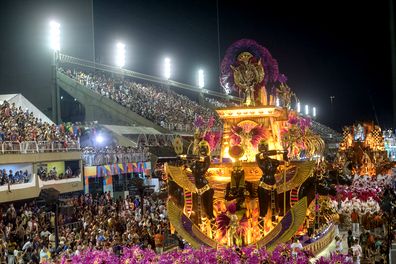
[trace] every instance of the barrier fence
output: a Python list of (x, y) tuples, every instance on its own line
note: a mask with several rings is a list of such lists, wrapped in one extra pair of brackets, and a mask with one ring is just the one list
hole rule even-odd
[(78, 140), (76, 141), (68, 141), (64, 142), (56, 141), (26, 141), (22, 142), (12, 141), (8, 141), (0, 142), (1, 154), (22, 154), (37, 153), (52, 152), (56, 152), (73, 151), (80, 150), (80, 144)]
[(75, 229), (77, 230), (81, 230), (83, 227), (83, 223), (80, 219), (80, 221), (73, 222), (71, 223), (67, 223), (59, 226), (61, 227), (61, 228), (73, 230)]
[(110, 164), (123, 163), (137, 162), (141, 162), (149, 160), (149, 156), (150, 157), (148, 152), (139, 152), (137, 151), (133, 153), (83, 153), (82, 158), (83, 159), (86, 166), (93, 166)]

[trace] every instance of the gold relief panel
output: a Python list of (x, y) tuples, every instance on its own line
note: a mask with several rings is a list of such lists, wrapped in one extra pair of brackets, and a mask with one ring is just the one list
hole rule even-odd
[[(233, 169), (233, 164), (231, 163), (226, 163), (221, 164), (212, 164), (207, 173), (207, 177), (209, 177), (216, 181), (221, 182), (230, 182), (231, 173)], [(250, 182), (259, 181), (262, 175), (262, 172), (255, 162), (251, 162), (247, 163), (242, 163), (243, 170), (245, 171), (245, 180)]]

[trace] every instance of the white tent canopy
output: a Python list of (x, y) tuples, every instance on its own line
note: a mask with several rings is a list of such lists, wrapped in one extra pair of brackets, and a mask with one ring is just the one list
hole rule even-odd
[(0, 104), (3, 104), (4, 100), (11, 104), (14, 103), (16, 107), (20, 107), (24, 110), (28, 109), (29, 112), (33, 112), (33, 115), (38, 118), (41, 118), (43, 122), (46, 122), (52, 124), (54, 123), (44, 114), (28, 100), (22, 95), (20, 94), (3, 94), (5, 95), (0, 95)]

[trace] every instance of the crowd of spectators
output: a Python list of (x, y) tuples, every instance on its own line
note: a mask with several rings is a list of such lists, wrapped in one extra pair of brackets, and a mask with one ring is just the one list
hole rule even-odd
[(40, 118), (34, 117), (33, 112), (29, 112), (28, 109), (24, 110), (20, 107), (15, 106), (15, 102), (11, 104), (4, 100), (0, 106), (0, 142), (7, 141), (21, 142), (26, 141), (56, 141), (67, 142), (76, 139), (78, 136), (78, 131), (75, 130), (69, 131), (64, 124), (58, 126), (44, 122)]
[(183, 95), (178, 94), (170, 89), (156, 86), (146, 83), (147, 84), (138, 83), (126, 77), (118, 79), (112, 78), (108, 75), (104, 73), (89, 73), (68, 69), (64, 69), (60, 68), (61, 71), (81, 84), (95, 91), (103, 96), (109, 98), (130, 109), (134, 112), (159, 125), (170, 130), (174, 130), (182, 128), (184, 130), (193, 130), (193, 124), (197, 114), (207, 119), (211, 116), (216, 116), (215, 112), (208, 108), (202, 106)]
[(150, 159), (148, 148), (142, 147), (137, 148), (121, 146), (111, 146), (102, 148), (96, 147), (87, 147), (83, 148), (83, 152), (82, 157), (86, 166), (91, 166), (103, 165), (120, 163), (139, 162), (146, 161)]
[(47, 167), (40, 166), (37, 170), (37, 174), (40, 178), (40, 179), (44, 181), (53, 180), (58, 180), (65, 179), (74, 178), (79, 176), (80, 172), (78, 169), (73, 172), (71, 168), (68, 166), (65, 171), (66, 172), (62, 172), (58, 173), (55, 166), (48, 171)]
[(17, 170), (14, 174), (13, 170), (9, 170), (8, 173), (6, 169), (0, 169), (0, 186), (7, 185), (7, 184), (11, 185), (14, 184), (27, 183), (30, 181), (31, 177), (31, 173), (29, 173), (26, 169), (24, 172), (21, 170)]
[[(0, 264), (8, 260), (8, 263), (41, 263), (45, 261), (53, 261), (64, 256), (69, 257), (73, 255), (78, 255), (83, 251), (88, 249), (109, 250), (119, 255), (123, 246), (137, 245), (143, 248), (155, 249), (158, 253), (162, 252), (164, 244), (164, 234), (168, 232), (168, 225), (166, 206), (164, 201), (150, 196), (145, 198), (142, 206), (140, 198), (128, 196), (124, 199), (113, 200), (108, 192), (94, 197), (90, 194), (82, 195), (69, 200), (68, 204), (73, 210), (71, 214), (60, 213), (59, 222), (59, 246), (55, 247), (55, 217), (53, 213), (47, 213), (34, 202), (16, 208), (12, 205), (0, 207)], [(75, 222), (66, 224), (70, 220)]]

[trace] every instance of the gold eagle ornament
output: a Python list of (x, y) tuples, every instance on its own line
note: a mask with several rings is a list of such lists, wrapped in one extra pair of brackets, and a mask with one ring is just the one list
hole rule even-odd
[(234, 77), (234, 81), (237, 86), (244, 94), (244, 105), (249, 106), (255, 106), (255, 90), (257, 85), (263, 81), (265, 75), (263, 67), (261, 63), (261, 58), (256, 62), (254, 62), (252, 53), (247, 52), (243, 52), (238, 55), (237, 59), (240, 65), (236, 66), (231, 66), (233, 73)]

